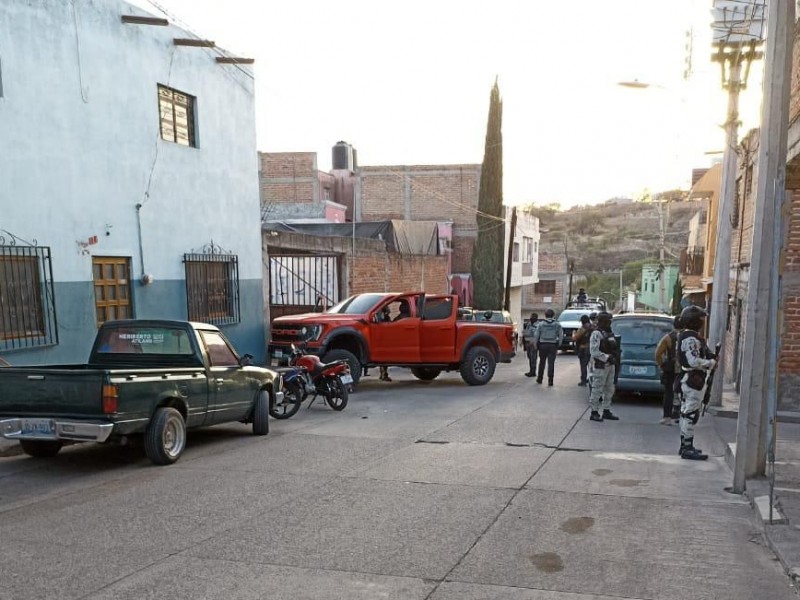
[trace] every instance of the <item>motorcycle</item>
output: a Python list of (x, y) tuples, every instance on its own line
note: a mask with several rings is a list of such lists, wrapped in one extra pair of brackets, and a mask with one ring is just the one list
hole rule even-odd
[(271, 407), (269, 412), (272, 417), (278, 419), (288, 419), (297, 413), (303, 401), (309, 396), (313, 395), (308, 407), (312, 405), (318, 396), (322, 396), (333, 410), (342, 411), (348, 403), (348, 388), (353, 382), (348, 363), (344, 360), (337, 360), (330, 363), (323, 363), (318, 356), (306, 354), (302, 347), (298, 347), (292, 344), (288, 368), (280, 369), (284, 379), (284, 397), (282, 402)]

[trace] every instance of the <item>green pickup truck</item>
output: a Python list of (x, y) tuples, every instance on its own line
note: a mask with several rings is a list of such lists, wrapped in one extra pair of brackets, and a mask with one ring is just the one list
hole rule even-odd
[(156, 464), (164, 465), (176, 462), (185, 448), (187, 429), (238, 421), (252, 424), (254, 435), (267, 435), (269, 428), (268, 418), (270, 405), (283, 401), (282, 376), (273, 370), (249, 365), (250, 356), (239, 357), (220, 330), (212, 325), (182, 321), (156, 320), (121, 320), (104, 323), (98, 332), (87, 364), (0, 368), (0, 436), (19, 441), (24, 452), (35, 457), (55, 456), (66, 441), (124, 443), (134, 436), (142, 436), (146, 455)]

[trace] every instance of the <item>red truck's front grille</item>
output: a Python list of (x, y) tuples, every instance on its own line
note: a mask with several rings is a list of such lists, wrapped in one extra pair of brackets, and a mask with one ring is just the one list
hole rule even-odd
[(284, 341), (285, 342), (297, 341), (302, 339), (302, 327), (294, 325), (282, 324), (278, 326), (273, 325), (271, 336), (272, 340), (278, 342)]

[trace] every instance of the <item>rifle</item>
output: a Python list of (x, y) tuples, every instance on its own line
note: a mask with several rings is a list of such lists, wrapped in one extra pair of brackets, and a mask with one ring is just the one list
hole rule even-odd
[[(718, 361), (713, 368), (709, 372), (706, 381), (706, 388), (702, 402), (701, 416), (705, 415), (707, 407), (710, 401), (711, 390), (714, 378), (714, 375), (718, 365)], [(714, 358), (717, 362), (721, 348), (721, 344), (717, 343), (715, 347)]]

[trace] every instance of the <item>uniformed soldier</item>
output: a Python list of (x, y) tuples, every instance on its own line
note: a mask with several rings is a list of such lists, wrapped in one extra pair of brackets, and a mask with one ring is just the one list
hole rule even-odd
[[(604, 420), (619, 420), (619, 418), (611, 412), (610, 407), (615, 390), (614, 383), (619, 347), (611, 328), (612, 315), (604, 311), (597, 314), (597, 328), (591, 333), (589, 349), (593, 365), (591, 377), (591, 390), (589, 400), (591, 412), (590, 420), (600, 422)], [(602, 407), (602, 414), (599, 412)], [(600, 401), (602, 397), (602, 406)]]
[(688, 306), (681, 311), (680, 322), (683, 328), (678, 337), (678, 355), (682, 369), (681, 382), (682, 399), (680, 417), (681, 443), (679, 453), (681, 458), (691, 460), (705, 460), (709, 457), (694, 445), (694, 428), (699, 419), (701, 406), (705, 393), (708, 372), (715, 368), (716, 361), (699, 332), (702, 328), (704, 319), (707, 313), (703, 308), (696, 306)]

